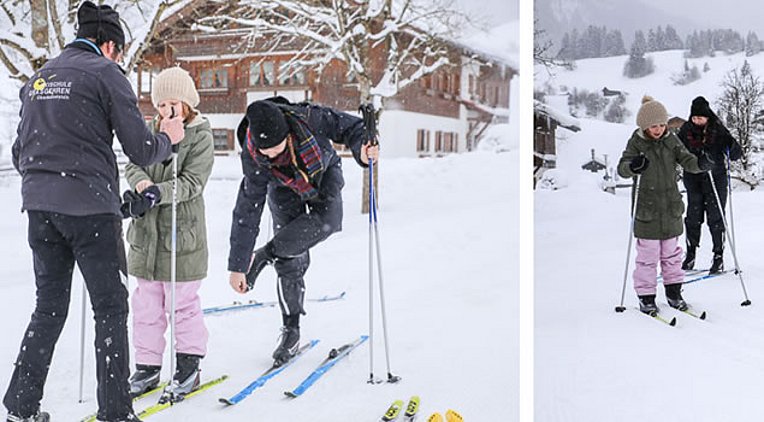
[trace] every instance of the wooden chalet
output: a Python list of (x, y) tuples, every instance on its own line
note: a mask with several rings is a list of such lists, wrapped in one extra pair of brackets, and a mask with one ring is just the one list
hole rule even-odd
[[(196, 30), (193, 25), (200, 17), (208, 15), (211, 2), (194, 1), (165, 20), (137, 70), (139, 104), (143, 113), (148, 116), (155, 114), (150, 98), (152, 78), (164, 68), (177, 64), (189, 71), (196, 82), (201, 99), (199, 109), (212, 123), (216, 151), (223, 154), (236, 151), (235, 130), (250, 102), (277, 95), (296, 101), (308, 100), (342, 110), (355, 113), (358, 108), (359, 91), (357, 82), (347, 79), (345, 63), (335, 61), (326, 66), (320, 76), (315, 70), (297, 71), (290, 68), (289, 61), (298, 52), (299, 45), (285, 45), (277, 51), (263, 49), (263, 41), (252, 37), (249, 29), (234, 29), (213, 33)], [(518, 72), (507, 64), (483, 57), (479, 53), (454, 44), (452, 62), (460, 65), (444, 67), (401, 90), (396, 96), (387, 99), (379, 126), (381, 142), (387, 156), (435, 156), (471, 150), (475, 147), (483, 130), (493, 121), (505, 121), (509, 104), (509, 81)], [(372, 71), (374, 80), (378, 80), (383, 73), (384, 51), (372, 49), (372, 63), (380, 63)], [(271, 37), (276, 34), (261, 33), (258, 37)], [(481, 63), (468, 58), (476, 56), (482, 59)]]

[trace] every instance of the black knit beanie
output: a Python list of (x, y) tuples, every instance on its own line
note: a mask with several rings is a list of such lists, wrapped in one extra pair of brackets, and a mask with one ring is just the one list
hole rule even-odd
[(709, 105), (708, 101), (702, 96), (698, 96), (692, 101), (690, 117), (695, 116), (700, 116), (709, 118), (715, 115), (714, 114)]
[(289, 126), (283, 112), (273, 102), (265, 100), (260, 100), (252, 103), (247, 108), (246, 115), (249, 125), (250, 136), (254, 145), (258, 149), (266, 149), (274, 147), (283, 141), (289, 132)]
[(124, 48), (125, 42), (125, 35), (120, 22), (119, 13), (107, 5), (102, 5), (98, 6), (90, 1), (85, 1), (80, 7), (77, 13), (78, 25), (77, 38), (92, 38), (96, 40), (96, 44), (99, 45), (108, 41), (113, 41), (117, 45), (120, 50)]

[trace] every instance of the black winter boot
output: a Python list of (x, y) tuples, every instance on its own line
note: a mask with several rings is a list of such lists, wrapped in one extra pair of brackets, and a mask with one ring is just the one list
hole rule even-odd
[(668, 303), (670, 307), (677, 309), (681, 311), (687, 310), (688, 306), (682, 297), (681, 294), (682, 283), (677, 283), (673, 284), (665, 285), (665, 292)]
[(650, 295), (642, 295), (637, 297), (639, 298), (640, 310), (642, 312), (651, 315), (658, 312), (658, 308), (655, 302), (655, 294)]
[(200, 375), (199, 364), (201, 356), (182, 353), (176, 353), (177, 367), (171, 385), (167, 386), (159, 400), (159, 403), (174, 402), (180, 401), (187, 394), (195, 390), (200, 385)]
[(246, 279), (248, 290), (252, 290), (254, 287), (256, 279), (265, 267), (274, 263), (276, 258), (273, 254), (272, 248), (273, 248), (272, 244), (269, 242), (262, 247), (254, 251), (253, 261), (246, 275)]
[(299, 347), (299, 337), (300, 339), (299, 327), (285, 326), (281, 328), (281, 333), (279, 337), (279, 343), (273, 354), (274, 366), (281, 366), (292, 358), (296, 353)]
[(696, 247), (688, 247), (685, 258), (682, 264), (682, 270), (690, 270), (694, 269), (695, 264), (696, 252)]
[(159, 383), (161, 370), (161, 366), (136, 364), (136, 372), (129, 378), (130, 388), (130, 395), (134, 398), (143, 394), (148, 391), (157, 387)]
[(39, 412), (39, 410), (37, 414), (29, 417), (21, 417), (14, 415), (10, 413), (7, 416), (7, 422), (50, 422), (50, 415), (46, 412)]
[(182, 353), (176, 353), (177, 366), (173, 381), (176, 385), (174, 391), (177, 394), (185, 395), (197, 388), (200, 383), (200, 373), (199, 364), (202, 357), (201, 356)]
[(709, 271), (709, 274), (716, 274), (721, 272), (724, 270), (723, 255), (724, 254), (719, 253), (715, 253), (713, 258), (712, 265)]

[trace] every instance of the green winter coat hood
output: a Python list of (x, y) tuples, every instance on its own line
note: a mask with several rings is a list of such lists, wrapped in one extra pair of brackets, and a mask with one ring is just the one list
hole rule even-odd
[[(178, 154), (177, 205), (177, 281), (196, 281), (206, 278), (208, 267), (208, 254), (204, 200), (203, 193), (214, 163), (214, 148), (211, 126), (205, 117), (197, 115), (195, 119), (185, 126), (185, 137), (180, 143)], [(158, 186), (161, 194), (160, 203), (140, 218), (131, 219), (126, 238), (130, 244), (128, 256), (128, 271), (130, 275), (150, 280), (170, 281), (173, 174), (173, 162), (169, 161), (141, 168), (131, 163), (126, 166), (125, 177), (133, 190), (140, 180), (150, 180)]]
[[(643, 132), (637, 128), (630, 138), (619, 162), (618, 172), (621, 177), (634, 177), (636, 182), (632, 192), (632, 204), (638, 188), (638, 195), (634, 225), (634, 237), (645, 239), (664, 240), (681, 235), (683, 231), (684, 202), (678, 188), (678, 172), (677, 165), (683, 167), (685, 171), (692, 173), (701, 173), (696, 156), (688, 151), (674, 133), (668, 130), (660, 139), (647, 139)], [(629, 167), (630, 161), (642, 153), (650, 161), (647, 169), (638, 177)]]

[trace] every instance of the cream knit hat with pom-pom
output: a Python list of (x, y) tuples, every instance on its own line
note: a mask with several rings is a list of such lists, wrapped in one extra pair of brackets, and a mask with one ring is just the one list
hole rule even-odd
[(665, 107), (661, 103), (649, 96), (645, 95), (642, 99), (642, 104), (637, 114), (636, 121), (639, 128), (643, 131), (654, 125), (667, 124), (668, 120), (668, 114)]
[(153, 79), (151, 96), (153, 105), (158, 108), (158, 104), (166, 100), (179, 100), (194, 108), (199, 105), (200, 99), (193, 80), (187, 71), (177, 66), (162, 71)]

